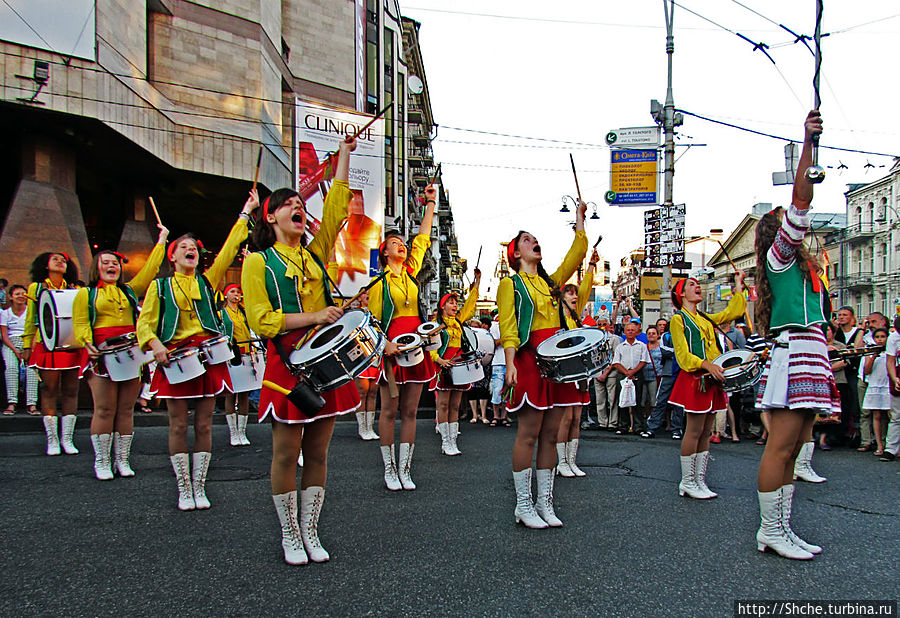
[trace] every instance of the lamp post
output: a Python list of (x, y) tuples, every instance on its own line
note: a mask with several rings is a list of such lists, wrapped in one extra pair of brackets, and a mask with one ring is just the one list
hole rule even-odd
[(568, 202), (566, 201), (571, 201), (575, 210), (577, 211), (578, 205), (578, 201), (573, 197), (569, 195), (562, 195), (562, 207), (559, 212), (566, 213), (572, 212), (568, 207)]

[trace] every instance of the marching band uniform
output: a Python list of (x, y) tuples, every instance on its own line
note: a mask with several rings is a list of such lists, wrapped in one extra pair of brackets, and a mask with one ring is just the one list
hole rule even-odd
[[(81, 288), (74, 298), (72, 311), (74, 336), (78, 345), (83, 347), (87, 344), (98, 346), (108, 339), (135, 332), (135, 325), (138, 313), (139, 298), (143, 296), (158, 271), (164, 255), (164, 243), (157, 243), (141, 269), (129, 283), (115, 285), (100, 281), (96, 286)], [(135, 476), (128, 462), (133, 434), (122, 435), (117, 431), (113, 434), (91, 434), (95, 452), (94, 474), (101, 480), (113, 479), (112, 463), (109, 450), (114, 446), (115, 467), (121, 477)], [(109, 378), (99, 359), (88, 364), (88, 370), (98, 377)]]
[[(508, 411), (516, 411), (527, 405), (537, 410), (548, 410), (555, 406), (580, 405), (580, 401), (567, 401), (566, 393), (561, 384), (544, 379), (537, 366), (536, 351), (539, 344), (560, 330), (559, 300), (551, 297), (549, 284), (540, 275), (518, 272), (512, 276), (502, 279), (498, 286), (497, 296), (501, 345), (505, 348), (516, 348), (514, 360), (517, 376), (517, 383), (506, 405)], [(531, 465), (525, 469), (513, 472), (517, 501), (515, 512), (516, 521), (523, 521), (528, 527), (543, 528), (550, 524), (561, 527), (562, 523), (555, 515), (552, 502), (553, 492), (554, 467), (547, 469), (537, 469), (537, 504), (531, 502)], [(561, 265), (549, 278), (559, 287), (572, 276), (586, 255), (588, 242), (584, 230), (577, 230), (572, 244)], [(516, 248), (512, 241), (508, 246), (508, 255), (511, 261)]]
[[(41, 336), (40, 323), (41, 318), (37, 305), (41, 292), (45, 289), (73, 289), (77, 287), (63, 282), (62, 286), (56, 287), (48, 277), (44, 282), (34, 282), (29, 285), (27, 292), (28, 299), (23, 337), (23, 349), (32, 349), (27, 366), (43, 371), (64, 371), (78, 369), (80, 378), (88, 362), (88, 354), (84, 348), (68, 348), (50, 351), (44, 346)], [(60, 455), (60, 444), (65, 454), (75, 454), (79, 452), (73, 443), (74, 431), (77, 417), (75, 413), (62, 415), (62, 440), (58, 434), (56, 410), (42, 416), (47, 438), (47, 455)]]
[[(285, 314), (313, 313), (335, 305), (328, 288), (326, 266), (342, 222), (347, 215), (352, 194), (346, 181), (335, 180), (325, 198), (321, 228), (308, 246), (291, 247), (276, 241), (273, 246), (249, 256), (244, 261), (241, 283), (250, 327), (261, 336), (268, 339), (267, 362), (259, 405), (259, 422), (270, 415), (276, 423), (303, 424), (356, 411), (361, 401), (354, 382), (320, 393), (326, 404), (314, 417), (308, 417), (285, 396), (298, 384), (298, 379), (285, 364), (277, 348), (281, 346), (285, 354), (311, 330), (312, 326), (285, 332)], [(329, 556), (320, 543), (317, 533), (318, 522), (325, 491), (324, 485), (301, 488), (299, 503), (299, 528), (297, 520), (298, 507), (297, 490), (272, 496), (282, 526), (282, 542), (286, 563), (297, 564), (328, 561)]]
[[(694, 312), (683, 306), (672, 317), (669, 326), (677, 361), (682, 370), (679, 374), (669, 399), (671, 404), (682, 407), (685, 413), (702, 414), (714, 414), (727, 409), (727, 397), (720, 383), (701, 370), (702, 361), (712, 360), (721, 354), (716, 336), (715, 325), (731, 321), (743, 315), (746, 309), (746, 299), (743, 293), (735, 293), (724, 310), (710, 315), (707, 320), (700, 312)], [(702, 499), (712, 498), (718, 496), (707, 487), (705, 479), (711, 452), (707, 451), (680, 456), (681, 462), (682, 479), (679, 485), (679, 494)], [(682, 279), (675, 285), (675, 294), (680, 295), (686, 279)]]
[[(456, 315), (452, 317), (443, 314), (441, 320), (446, 328), (438, 333), (440, 338), (441, 345), (438, 349), (430, 351), (431, 360), (435, 361), (439, 358), (451, 361), (461, 354), (464, 347), (469, 351), (469, 342), (463, 342), (463, 329), (462, 325), (475, 315), (479, 287), (475, 284), (469, 292), (465, 302)], [(457, 444), (459, 429), (459, 422), (450, 422), (438, 423), (438, 430), (442, 440), (442, 453), (451, 455), (460, 454)], [(471, 388), (471, 384), (459, 385), (452, 384), (448, 371), (440, 370), (430, 384), (430, 391), (466, 391)], [(441, 300), (441, 309), (454, 293), (447, 293)]]
[[(415, 278), (422, 266), (422, 261), (431, 243), (430, 234), (419, 233), (413, 239), (407, 259), (398, 276), (385, 265), (385, 278), (373, 286), (369, 293), (369, 311), (380, 324), (388, 339), (392, 340), (402, 334), (416, 332), (417, 327), (426, 321), (420, 312), (418, 283)], [(385, 472), (385, 482), (389, 489), (416, 488), (409, 474), (415, 443), (400, 443), (399, 466), (394, 458), (393, 435), (390, 444), (380, 446)], [(379, 382), (383, 383), (387, 381), (385, 365), (391, 366), (397, 386), (409, 383), (429, 383), (436, 377), (437, 369), (430, 355), (426, 354), (423, 361), (412, 367), (402, 367), (394, 363), (384, 363)], [(380, 431), (383, 440), (384, 432)]]
[[(238, 252), (239, 246), (248, 236), (247, 217), (241, 216), (234, 225), (212, 265), (202, 274), (187, 275), (176, 271), (171, 276), (154, 280), (148, 288), (136, 326), (138, 342), (142, 350), (148, 350), (153, 339), (157, 339), (170, 351), (180, 347), (197, 347), (206, 340), (223, 334), (224, 330), (214, 305), (215, 291)], [(162, 367), (158, 367), (151, 382), (150, 392), (161, 399), (192, 399), (214, 397), (225, 389), (230, 389), (230, 378), (225, 363), (204, 366), (206, 370), (201, 376), (182, 383), (170, 384)], [(179, 509), (209, 508), (210, 504), (205, 493), (205, 483), (212, 452), (194, 452), (190, 468), (188, 453), (177, 453), (170, 456), (179, 491)], [(171, 260), (177, 240), (170, 243), (168, 253)], [(198, 250), (203, 246), (197, 240)]]
[[(250, 341), (253, 337), (248, 321), (245, 309), (240, 305), (234, 310), (227, 302), (220, 312), (220, 316), (225, 332), (229, 337), (234, 350), (239, 352), (242, 357), (250, 353), (251, 349)], [(234, 409), (226, 409), (225, 417), (229, 430), (231, 446), (251, 445), (245, 433), (249, 416), (245, 413), (237, 414)], [(236, 283), (225, 287), (225, 294), (232, 286), (239, 287)], [(248, 396), (248, 393), (234, 393), (235, 399), (240, 395)]]

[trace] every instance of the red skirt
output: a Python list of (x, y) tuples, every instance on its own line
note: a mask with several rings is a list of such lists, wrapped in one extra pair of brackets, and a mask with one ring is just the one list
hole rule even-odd
[[(230, 377), (226, 363), (211, 365), (203, 363), (206, 370), (202, 375), (186, 382), (175, 384), (170, 384), (166, 376), (164, 367), (158, 366), (151, 381), (150, 388), (150, 393), (160, 399), (190, 399), (216, 396), (225, 390), (232, 392)], [(184, 340), (167, 344), (168, 350), (188, 346), (198, 346), (202, 342), (215, 336), (205, 333), (198, 335), (194, 335)]]
[[(449, 371), (443, 369), (436, 366), (437, 374), (431, 381), (429, 385), (429, 390), (434, 391), (468, 391), (472, 386), (472, 384), (458, 385), (451, 384)], [(441, 358), (447, 360), (451, 360), (458, 356), (461, 348), (448, 346)], [(426, 355), (430, 354), (428, 351)]]
[[(408, 382), (413, 383), (430, 383), (437, 374), (437, 369), (428, 352), (425, 352), (423, 361), (412, 367), (401, 367), (394, 364), (394, 374), (396, 383), (400, 385)], [(410, 333), (415, 333), (416, 329), (421, 323), (420, 319), (416, 316), (407, 316), (393, 319), (388, 328), (387, 337), (390, 341), (401, 334)], [(382, 368), (381, 382), (386, 382), (386, 378)]]
[(517, 372), (517, 383), (506, 405), (508, 411), (516, 411), (526, 404), (537, 410), (546, 410), (556, 406), (580, 405), (580, 397), (573, 398), (571, 393), (567, 393), (566, 384), (556, 383), (543, 378), (537, 365), (535, 350), (542, 342), (557, 333), (559, 329), (554, 327), (532, 331), (528, 342), (517, 350), (514, 361)]
[[(323, 409), (313, 417), (309, 417), (303, 413), (282, 393), (264, 385), (260, 392), (258, 421), (262, 422), (270, 413), (275, 421), (287, 424), (309, 423), (323, 418), (345, 414), (356, 411), (360, 406), (361, 400), (355, 384), (352, 380), (347, 383), (334, 389), (320, 393), (325, 401)], [(297, 378), (291, 373), (278, 354), (272, 340), (269, 340), (267, 350), (267, 362), (263, 380), (290, 390), (298, 383)], [(282, 336), (282, 345), (286, 352), (304, 335), (307, 329), (301, 329)]]
[(83, 348), (67, 348), (49, 352), (42, 342), (35, 341), (32, 346), (29, 362), (29, 366), (41, 370), (55, 370), (59, 371), (75, 369), (79, 369), (79, 377), (82, 376), (89, 360), (88, 351)]
[(380, 365), (373, 365), (368, 368), (364, 371), (358, 376), (359, 379), (370, 380), (377, 380), (380, 375), (381, 369)]
[(580, 406), (590, 404), (590, 391), (586, 390), (582, 391), (579, 387), (579, 382), (556, 383), (558, 396), (561, 402), (555, 405), (568, 406)]
[[(135, 332), (135, 328), (132, 324), (131, 326), (118, 326), (102, 327), (94, 329), (92, 334), (93, 344), (95, 347), (109, 339), (130, 333)], [(87, 366), (87, 370), (99, 377), (108, 378), (108, 373), (102, 363), (98, 362), (100, 359), (91, 359)]]
[[(702, 372), (690, 372), (682, 370), (679, 374), (674, 385), (669, 401), (670, 404), (683, 407), (686, 413), (716, 413), (727, 409), (727, 397), (719, 383), (710, 376)], [(702, 376), (706, 376), (705, 392), (701, 391), (701, 380)]]

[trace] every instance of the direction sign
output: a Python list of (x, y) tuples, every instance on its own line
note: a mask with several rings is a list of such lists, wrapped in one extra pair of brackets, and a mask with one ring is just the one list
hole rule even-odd
[(656, 204), (658, 200), (658, 170), (659, 158), (657, 149), (624, 150), (612, 149), (611, 154), (611, 182), (610, 193), (614, 194), (610, 204), (625, 205), (635, 205)]
[(628, 127), (610, 131), (606, 136), (606, 141), (608, 145), (618, 148), (645, 147), (655, 147), (659, 146), (660, 140), (660, 126), (653, 126), (651, 127)]

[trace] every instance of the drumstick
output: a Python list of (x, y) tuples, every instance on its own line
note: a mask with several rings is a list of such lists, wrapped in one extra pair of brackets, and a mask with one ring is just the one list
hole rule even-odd
[(477, 256), (475, 268), (477, 270), (479, 267), (481, 254), (482, 254), (483, 245), (479, 247), (479, 249), (478, 256)]
[(574, 178), (579, 202), (582, 202), (582, 198), (581, 194), (575, 166), (573, 156), (570, 152), (570, 161), (573, 173)]
[(257, 189), (257, 186), (259, 175), (261, 163), (261, 158), (264, 146), (260, 145), (257, 159), (254, 177), (252, 186), (251, 190)]
[(393, 105), (393, 101), (389, 101), (386, 106), (382, 109), (361, 128), (357, 132), (347, 139), (348, 142), (351, 142), (356, 139), (381, 117), (385, 114), (388, 109)]
[[(721, 240), (716, 239), (721, 248), (723, 253), (734, 270), (736, 274), (740, 273), (739, 269), (738, 269), (725, 248)], [(749, 328), (753, 331), (754, 327), (750, 316), (748, 311), (745, 310), (744, 315), (745, 320)]]
[[(352, 297), (344, 301), (341, 307), (347, 306), (351, 303), (357, 300), (365, 293), (386, 276), (387, 271), (384, 271), (377, 277), (371, 281)], [(316, 333), (324, 327), (328, 325), (327, 323), (316, 325), (316, 326), (307, 332), (297, 343), (294, 347), (294, 349), (299, 349), (303, 345)]]
[(159, 214), (152, 196), (149, 196), (149, 201), (154, 214), (157, 221), (160, 226), (162, 226), (161, 220)]
[(597, 240), (594, 244), (592, 248), (592, 249), (596, 249), (598, 245), (599, 245), (603, 238), (602, 234), (600, 235), (599, 235)]
[(439, 163), (431, 180), (429, 184), (433, 186), (437, 179), (440, 174), (441, 168), (442, 163)]

